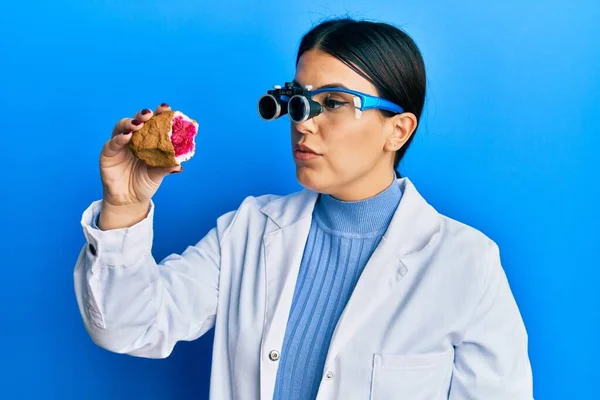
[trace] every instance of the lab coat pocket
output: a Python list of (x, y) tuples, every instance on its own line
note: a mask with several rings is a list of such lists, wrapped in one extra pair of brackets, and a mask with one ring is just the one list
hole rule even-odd
[(430, 400), (447, 399), (448, 389), (453, 368), (454, 350), (450, 349), (441, 353), (435, 353), (408, 355), (386, 354), (375, 354), (373, 360), (371, 395), (371, 400)]

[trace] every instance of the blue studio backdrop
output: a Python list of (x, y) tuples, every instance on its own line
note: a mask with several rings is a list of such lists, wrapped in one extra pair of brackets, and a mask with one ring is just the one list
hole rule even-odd
[(1, 399), (206, 399), (208, 392), (213, 332), (192, 343), (180, 343), (166, 360), (150, 360), (109, 353), (93, 344), (83, 328), (73, 291), (73, 267), (84, 240), (80, 225), (81, 211), (102, 195), (98, 169), (98, 154), (117, 120), (166, 101), (200, 122), (197, 156), (185, 165), (184, 173), (167, 177), (156, 197), (154, 256), (159, 259), (200, 239), (213, 225), (218, 216), (237, 207), (245, 196), (269, 193), (285, 194), (299, 189), (289, 148), (288, 119), (267, 124), (257, 116), (256, 101), (266, 90), (293, 77), (295, 54), (301, 35), (322, 18), (343, 15), (382, 20), (404, 28), (418, 43), (426, 61), (429, 87), (425, 113), (414, 142), (401, 168), (439, 211), (482, 230), (500, 245), (505, 269), (529, 332), (536, 399), (593, 399), (597, 395), (600, 317), (597, 284), (600, 278), (597, 152), (600, 145), (600, 3), (596, 1), (364, 1), (360, 0), (292, 2), (282, 1), (58, 1), (46, 2), (5, 2), (0, 8), (0, 101), (3, 166), (1, 203), (2, 265), (0, 299)]

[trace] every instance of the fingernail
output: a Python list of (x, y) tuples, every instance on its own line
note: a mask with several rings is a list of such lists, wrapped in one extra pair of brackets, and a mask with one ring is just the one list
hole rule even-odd
[(171, 174), (174, 174), (182, 172), (183, 168), (184, 167), (180, 167), (180, 170), (172, 171)]
[(166, 103), (163, 103), (162, 102), (161, 107), (168, 107), (170, 106)]
[(133, 119), (131, 122), (133, 125), (138, 126), (143, 122), (137, 119)]
[(122, 132), (123, 135), (127, 135), (133, 132), (131, 131), (125, 131), (127, 132)]
[(145, 115), (151, 112), (150, 110), (146, 108), (147, 109), (143, 109), (141, 112), (142, 115)]

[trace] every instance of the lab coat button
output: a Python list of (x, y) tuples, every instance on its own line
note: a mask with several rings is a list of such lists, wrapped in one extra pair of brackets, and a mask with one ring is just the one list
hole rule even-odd
[(328, 380), (332, 380), (333, 378), (333, 373), (331, 371), (327, 371), (325, 375), (325, 379)]
[(279, 358), (279, 352), (275, 350), (272, 350), (269, 354), (269, 358), (273, 361), (277, 361)]
[(92, 255), (95, 256), (96, 256), (97, 252), (95, 247), (91, 242), (89, 245), (89, 249)]

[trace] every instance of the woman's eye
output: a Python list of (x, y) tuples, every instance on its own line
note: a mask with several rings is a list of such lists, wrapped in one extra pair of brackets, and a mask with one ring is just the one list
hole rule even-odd
[(324, 105), (326, 108), (333, 109), (337, 108), (347, 103), (345, 102), (336, 100), (328, 98), (324, 100)]

